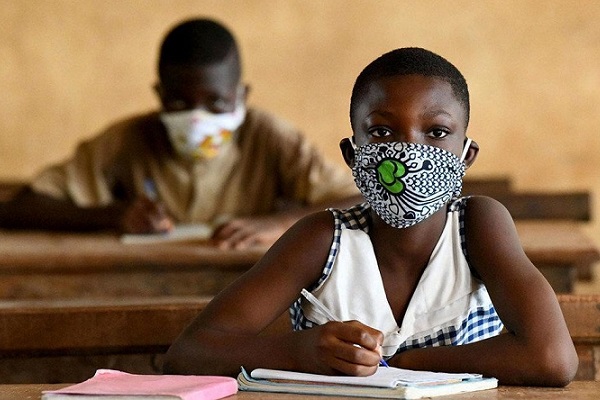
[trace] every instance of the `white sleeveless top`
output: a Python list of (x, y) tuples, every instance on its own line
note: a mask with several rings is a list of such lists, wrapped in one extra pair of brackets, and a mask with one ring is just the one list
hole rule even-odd
[[(467, 198), (460, 198), (449, 205), (446, 223), (443, 232), (417, 285), (400, 326), (398, 326), (386, 297), (382, 279), (369, 235), (369, 204), (364, 203), (343, 211), (331, 209), (335, 219), (334, 240), (321, 279), (308, 289), (341, 321), (356, 320), (384, 332), (383, 355), (388, 358), (399, 352), (410, 348), (446, 345), (459, 345), (484, 339), (499, 334), (503, 327), (483, 283), (472, 274), (465, 255), (463, 214)], [(299, 330), (326, 323), (329, 319), (301, 297), (289, 308), (294, 329)]]

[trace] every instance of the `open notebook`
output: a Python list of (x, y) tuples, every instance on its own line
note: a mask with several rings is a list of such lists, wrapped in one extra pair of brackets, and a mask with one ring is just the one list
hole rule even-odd
[(200, 242), (209, 240), (212, 236), (214, 229), (212, 225), (204, 224), (181, 224), (176, 226), (171, 232), (165, 233), (143, 234), (125, 234), (121, 236), (121, 242), (125, 244), (149, 244), (169, 242), (192, 242), (196, 241)]
[(431, 397), (496, 388), (498, 384), (497, 378), (485, 378), (478, 374), (453, 374), (424, 371), (416, 371), (391, 367), (379, 367), (376, 373), (367, 377), (318, 375), (288, 371), (265, 369), (255, 369), (250, 374), (242, 368), (241, 372), (238, 376), (239, 389), (243, 391), (254, 391), (288, 393), (316, 394), (359, 397), (410, 399), (417, 399), (425, 397)]

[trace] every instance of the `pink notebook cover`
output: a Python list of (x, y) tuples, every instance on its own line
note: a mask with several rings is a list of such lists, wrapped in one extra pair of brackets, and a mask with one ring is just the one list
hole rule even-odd
[(46, 393), (101, 395), (166, 395), (177, 396), (184, 400), (210, 400), (219, 399), (237, 393), (238, 387), (237, 382), (234, 378), (222, 376), (164, 375), (137, 375), (115, 370), (99, 369), (93, 377), (83, 382), (57, 390), (43, 392)]

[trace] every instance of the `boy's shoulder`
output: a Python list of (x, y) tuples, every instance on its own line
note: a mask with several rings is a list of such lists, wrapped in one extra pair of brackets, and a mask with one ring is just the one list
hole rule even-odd
[(150, 112), (142, 113), (127, 116), (112, 122), (95, 135), (79, 143), (79, 147), (100, 148), (107, 152), (118, 151), (126, 147), (128, 148), (145, 147), (150, 143), (166, 139), (162, 133), (162, 127), (158, 112), (154, 111)]
[(300, 135), (300, 130), (289, 121), (282, 117), (281, 117), (257, 107), (252, 106), (247, 109), (245, 121), (244, 122), (239, 129), (243, 132), (239, 139), (252, 138), (255, 140), (259, 137), (271, 138), (275, 138), (279, 136), (284, 137), (292, 137)]
[(158, 111), (150, 111), (148, 112), (134, 114), (122, 117), (111, 122), (106, 125), (96, 134), (89, 140), (115, 140), (118, 138), (139, 135), (141, 132), (145, 135), (153, 131), (159, 131), (162, 126), (160, 120)]
[(126, 116), (116, 120), (106, 127), (105, 132), (117, 132), (122, 134), (142, 132), (146, 133), (153, 130), (159, 130), (162, 126), (158, 111), (151, 111), (147, 112), (141, 113)]

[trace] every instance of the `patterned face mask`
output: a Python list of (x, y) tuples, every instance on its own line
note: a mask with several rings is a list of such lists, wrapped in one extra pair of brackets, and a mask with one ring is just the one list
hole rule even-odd
[(172, 112), (162, 112), (160, 118), (166, 128), (171, 144), (179, 155), (185, 158), (200, 160), (214, 158), (222, 147), (231, 140), (233, 132), (241, 125), (245, 118), (246, 111), (243, 103), (238, 105), (234, 112), (216, 114), (200, 109)]
[(461, 158), (450, 152), (434, 146), (405, 142), (395, 142), (368, 144), (355, 148), (355, 160), (352, 172), (357, 186), (367, 201), (384, 222), (396, 228), (406, 228), (421, 222), (437, 211), (454, 197), (459, 196), (462, 188), (462, 178), (467, 170), (464, 160), (472, 139), (467, 139)]

